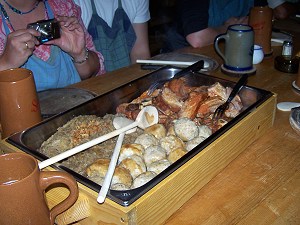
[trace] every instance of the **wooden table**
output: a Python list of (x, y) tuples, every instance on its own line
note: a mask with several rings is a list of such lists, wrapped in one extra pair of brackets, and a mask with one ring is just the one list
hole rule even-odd
[[(284, 112), (277, 110), (273, 128), (265, 135), (255, 142), (233, 161), (219, 174), (212, 180), (173, 215), (164, 224), (278, 224), (300, 224), (300, 175), (299, 171), (300, 165), (300, 138), (291, 127), (289, 123), (289, 112)], [(273, 66), (274, 56), (280, 54), (280, 48), (274, 48), (274, 53), (272, 58), (266, 59), (260, 64), (256, 66), (257, 70), (257, 74), (249, 78), (248, 85), (257, 87), (272, 91), (278, 94), (278, 102), (287, 101), (300, 101), (300, 94), (292, 90), (291, 84), (296, 78), (296, 74), (286, 74), (275, 70)], [(222, 75), (218, 70), (217, 75), (225, 78), (232, 79), (227, 76)], [(205, 54), (209, 52), (202, 52)]]
[[(165, 225), (226, 224), (300, 224), (300, 137), (291, 127), (289, 123), (289, 112), (282, 112), (277, 110), (273, 127), (264, 135), (247, 148), (224, 169), (191, 198), (164, 223)], [(274, 47), (273, 56), (265, 60), (260, 64), (255, 66), (257, 70), (256, 74), (250, 77), (247, 85), (257, 87), (277, 93), (278, 102), (285, 101), (300, 101), (300, 93), (293, 90), (291, 84), (296, 78), (297, 74), (288, 74), (280, 72), (274, 69), (274, 57), (280, 54), (282, 47)], [(99, 95), (107, 92), (146, 74), (151, 71), (142, 70), (138, 64), (128, 67), (72, 85), (74, 87), (86, 89), (94, 92)], [(212, 46), (199, 49), (186, 48), (179, 52), (197, 53), (212, 57), (222, 64), (221, 59), (216, 54)], [(235, 81), (239, 79), (224, 74), (219, 69), (212, 71), (211, 75)], [(296, 51), (300, 50), (300, 42), (295, 45)]]
[[(300, 224), (300, 137), (291, 127), (289, 123), (289, 112), (283, 112), (277, 110), (274, 125), (269, 132), (256, 141), (241, 154), (168, 219), (164, 224), (168, 225), (197, 224)], [(273, 56), (256, 65), (257, 73), (249, 78), (248, 85), (257, 87), (277, 93), (278, 102), (287, 101), (300, 101), (300, 94), (293, 90), (291, 84), (296, 78), (297, 74), (288, 74), (280, 72), (274, 69), (274, 57), (280, 54), (282, 47), (273, 47), (274, 51)], [(143, 75), (150, 71), (140, 70), (140, 65), (135, 65), (98, 77), (93, 78), (74, 85), (73, 87), (83, 88), (101, 94)], [(186, 48), (180, 52), (198, 53), (212, 57), (221, 63), (212, 46), (199, 49)], [(225, 75), (218, 69), (210, 74), (215, 76), (236, 81), (238, 78)]]

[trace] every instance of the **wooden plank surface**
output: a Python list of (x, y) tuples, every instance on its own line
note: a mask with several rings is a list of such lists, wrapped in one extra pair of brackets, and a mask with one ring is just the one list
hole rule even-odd
[[(164, 225), (195, 224), (296, 224), (300, 224), (300, 137), (291, 127), (289, 123), (289, 112), (284, 112), (277, 110), (273, 128), (265, 135), (259, 139), (250, 146), (219, 174), (213, 179), (165, 222)], [(290, 74), (282, 73), (274, 69), (274, 57), (280, 54), (281, 47), (273, 47), (274, 51), (273, 56), (268, 59), (264, 59), (263, 63), (256, 65), (257, 71), (256, 75), (250, 77), (248, 84), (274, 92), (278, 94), (278, 102), (285, 101), (300, 101), (300, 94), (292, 89), (291, 83), (296, 79), (297, 74)], [(230, 79), (236, 79), (219, 73), (218, 76)], [(298, 39), (296, 51), (299, 51), (299, 39)], [(189, 49), (189, 53), (198, 51)], [(208, 54), (209, 49), (203, 50)]]

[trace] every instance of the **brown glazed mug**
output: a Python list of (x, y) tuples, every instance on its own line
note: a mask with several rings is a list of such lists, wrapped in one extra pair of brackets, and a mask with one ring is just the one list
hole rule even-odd
[(267, 6), (258, 6), (256, 7), (252, 7), (250, 11), (249, 20), (249, 25), (253, 27), (254, 33), (254, 42), (255, 44), (260, 46), (263, 48), (264, 54), (266, 57), (272, 55), (273, 52), (271, 46), (272, 28), (273, 10)]
[(6, 138), (12, 134), (23, 130), (34, 125), (42, 120), (41, 115), (39, 103), (37, 95), (36, 88), (32, 72), (29, 70), (21, 68), (15, 68), (17, 69), (12, 69), (0, 71), (0, 115), (2, 130), (2, 138)]
[[(58, 171), (40, 171), (38, 164), (36, 159), (28, 154), (19, 152), (0, 155), (0, 219), (0, 224), (10, 225), (53, 225), (55, 220), (56, 216), (69, 208), (74, 204), (78, 197), (78, 186), (74, 178), (66, 172)], [(60, 184), (65, 186), (69, 189), (70, 193), (68, 197), (50, 210), (47, 205), (45, 197), (45, 190), (51, 186), (57, 186)]]

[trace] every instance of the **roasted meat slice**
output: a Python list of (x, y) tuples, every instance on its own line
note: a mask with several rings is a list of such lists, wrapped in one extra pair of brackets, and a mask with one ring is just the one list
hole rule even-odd
[(226, 117), (233, 118), (235, 117), (240, 113), (243, 106), (243, 105), (239, 96), (237, 95), (231, 102), (231, 104), (229, 104), (229, 107), (225, 112)]
[(178, 96), (182, 99), (186, 99), (191, 91), (192, 91), (197, 87), (193, 87), (189, 85), (188, 85), (185, 78), (178, 78), (180, 79), (175, 79), (171, 80), (164, 85), (166, 87), (167, 87)]
[(202, 118), (214, 112), (218, 106), (224, 103), (224, 99), (223, 101), (220, 97), (210, 97), (208, 98), (202, 102), (197, 112), (197, 117), (202, 117)]
[(117, 113), (125, 115), (126, 117), (132, 120), (135, 120), (137, 116), (140, 111), (140, 104), (134, 103), (122, 103), (124, 104), (120, 104), (116, 109), (116, 111)]
[(195, 92), (191, 92), (189, 95), (189, 97), (184, 103), (181, 108), (181, 109), (178, 114), (178, 117), (181, 118), (186, 117), (190, 119), (194, 119), (196, 117), (197, 113), (202, 101), (206, 98), (207, 95), (204, 93)]
[(223, 86), (218, 82), (216, 82), (216, 83), (207, 88), (208, 94), (210, 97), (214, 97), (219, 96), (224, 102), (229, 97), (228, 92), (224, 86)]
[(161, 94), (161, 98), (164, 102), (165, 104), (169, 106), (170, 109), (174, 112), (178, 112), (181, 108), (183, 106), (183, 102), (180, 98), (179, 96), (178, 96), (172, 91), (167, 87), (164, 87)]

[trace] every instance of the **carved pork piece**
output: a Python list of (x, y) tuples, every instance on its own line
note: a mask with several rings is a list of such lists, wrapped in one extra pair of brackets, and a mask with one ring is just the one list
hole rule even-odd
[(201, 104), (207, 96), (207, 94), (206, 93), (202, 93), (196, 92), (192, 91), (194, 92), (189, 93), (189, 96), (182, 106), (180, 112), (179, 110), (178, 117), (181, 118), (186, 117), (190, 119), (194, 119), (196, 116), (199, 108)]

